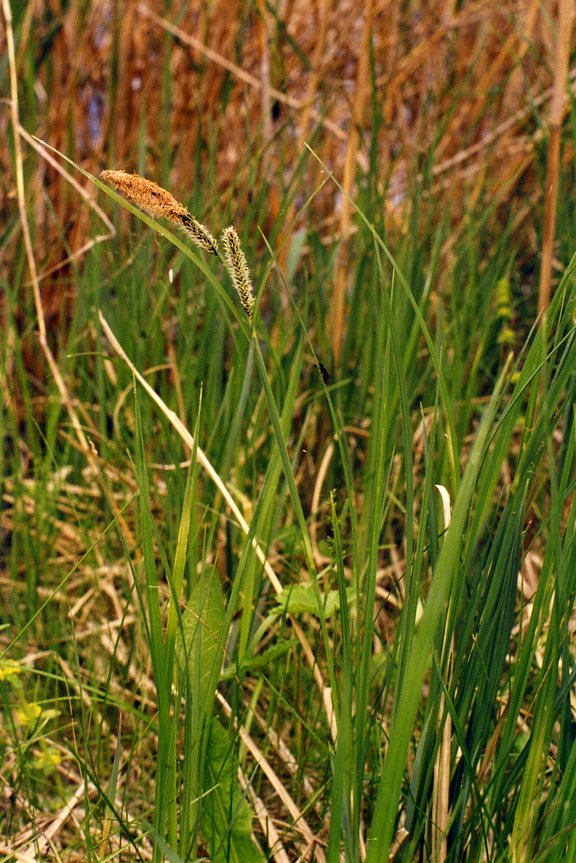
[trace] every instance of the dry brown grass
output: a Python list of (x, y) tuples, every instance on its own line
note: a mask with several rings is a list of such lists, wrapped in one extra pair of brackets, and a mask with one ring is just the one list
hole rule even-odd
[[(367, 169), (373, 122), (370, 101), (373, 83), (366, 53), (367, 38), (372, 37), (375, 82), (374, 95), (385, 120), (378, 132), (378, 171), (381, 182), (388, 183), (388, 214), (391, 228), (403, 226), (402, 201), (409, 181), (437, 138), (434, 197), (447, 199), (457, 221), (462, 200), (474, 201), (489, 176), (496, 199), (519, 207), (519, 226), (524, 219), (526, 242), (530, 246), (532, 207), (542, 203), (542, 192), (531, 171), (538, 135), (530, 105), (537, 105), (546, 117), (554, 68), (556, 3), (512, 0), (464, 2), (423, 2), (407, 7), (398, 0), (373, 0), (369, 8), (369, 26), (365, 31), (365, 5), (349, 0), (312, 4), (296, 0), (278, 5), (277, 16), (240, 2), (172, 4), (171, 15), (160, 0), (94, 1), (88, 5), (29, 2), (16, 24), (17, 58), (23, 83), (33, 54), (37, 71), (34, 88), (20, 122), (96, 174), (106, 166), (136, 169), (139, 140), (145, 143), (143, 174), (160, 179), (163, 164), (171, 167), (164, 183), (186, 201), (208, 162), (209, 139), (215, 143), (215, 186), (207, 191), (214, 202), (234, 194), (233, 208), (244, 213), (250, 194), (248, 176), (256, 160), (261, 181), (268, 186), (268, 225), (286, 230), (294, 210), (279, 214), (279, 201), (306, 140), (319, 122), (322, 130), (313, 140), (318, 154), (353, 191), (356, 166)], [(53, 271), (44, 280), (47, 317), (61, 309), (68, 266), (52, 271), (67, 258), (59, 231), (73, 251), (82, 247), (92, 229), (89, 213), (60, 174), (26, 145), (26, 166), (33, 175), (28, 185), (36, 213), (35, 249), (40, 273)], [(325, 225), (326, 240), (348, 235), (350, 219), (343, 201), (328, 184), (314, 203), (310, 214)], [(14, 194), (6, 144), (1, 143), (0, 160), (6, 180), (0, 201), (5, 221), (12, 211)], [(167, 93), (165, 70), (168, 65), (171, 92)], [(8, 121), (4, 110), (0, 124), (5, 132)], [(310, 165), (312, 188), (317, 167)], [(199, 153), (199, 174), (192, 172)]]

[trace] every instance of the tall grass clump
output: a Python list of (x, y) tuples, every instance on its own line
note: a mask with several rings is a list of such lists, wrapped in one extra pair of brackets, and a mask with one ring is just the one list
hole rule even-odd
[[(83, 828), (93, 859), (114, 846), (137, 858), (190, 860), (206, 853), (213, 860), (283, 858), (308, 852), (321, 860), (546, 860), (572, 853), (572, 663), (569, 647), (574, 598), (573, 403), (575, 394), (574, 263), (568, 267), (545, 319), (516, 354), (506, 355), (489, 390), (485, 332), (477, 332), (476, 355), (452, 349), (459, 310), (430, 319), (426, 284), (415, 294), (404, 270), (364, 212), (357, 207), (363, 274), (349, 301), (360, 325), (344, 351), (358, 362), (356, 376), (323, 373), (316, 346), (323, 337), (296, 298), (289, 352), (258, 310), (271, 286), (274, 257), (255, 283), (236, 229), (221, 231), (220, 242), (165, 190), (137, 175), (106, 171), (102, 176), (128, 196), (129, 204), (100, 181), (93, 181), (175, 247), (180, 272), (188, 260), (205, 280), (204, 300), (224, 322), (238, 379), (232, 377), (216, 403), (212, 389), (213, 338), (203, 342), (206, 320), (183, 334), (170, 385), (150, 381), (120, 302), (99, 312), (103, 345), (92, 361), (99, 404), (116, 403), (112, 439), (105, 423), (96, 437), (93, 492), (105, 502), (108, 523), (87, 534), (87, 550), (38, 607), (30, 585), (30, 611), (14, 622), (2, 667), (4, 701), (9, 719), (8, 763), (18, 750), (43, 753), (42, 768), (19, 761), (21, 781), (40, 792), (39, 769), (52, 773), (69, 759), (77, 765), (91, 813)], [(124, 585), (104, 576), (116, 612), (107, 672), (72, 641), (75, 670), (56, 653), (36, 684), (16, 657), (18, 644), (50, 624), (49, 611), (93, 555), (104, 575), (103, 555), (121, 559)], [(495, 321), (511, 321), (504, 279), (495, 266), (492, 286)], [(199, 350), (207, 382), (187, 397), (183, 372)], [(183, 229), (212, 264), (139, 207)], [(54, 513), (73, 493), (60, 478)], [(147, 353), (164, 350), (154, 329), (148, 329)], [(80, 726), (72, 744), (65, 730), (65, 715)], [(173, 274), (155, 302), (166, 303), (173, 288)], [(50, 471), (37, 486), (43, 503)], [(128, 631), (134, 642), (130, 658), (124, 659)], [(196, 416), (190, 433), (185, 416)]]
[[(152, 842), (154, 859), (193, 859), (204, 846), (215, 859), (285, 855), (287, 843), (310, 848), (318, 859), (347, 859), (546, 860), (568, 853), (573, 812), (565, 771), (571, 771), (571, 663), (566, 653), (574, 599), (573, 425), (570, 406), (575, 398), (574, 263), (568, 268), (548, 314), (516, 358), (509, 354), (491, 391), (465, 407), (470, 418), (466, 435), (458, 419), (466, 370), (449, 352), (449, 323), (438, 319), (433, 333), (399, 263), (360, 210), (369, 265), (371, 309), (355, 347), (374, 384), (367, 390), (368, 446), (359, 457), (344, 420), (353, 388), (317, 377), (315, 402), (303, 422), (331, 422), (330, 484), (324, 525), (310, 509), (299, 474), (298, 441), (291, 430), (305, 346), (315, 356), (313, 337), (302, 321), (284, 383), (269, 365), (274, 343), (256, 307), (251, 273), (236, 230), (223, 230), (220, 243), (196, 243), (218, 257), (230, 276), (236, 299), (211, 270), (209, 280), (230, 323), (243, 337), (238, 347), (268, 454), (264, 480), (253, 485), (249, 520), (237, 508), (243, 489), (229, 487), (197, 442), (203, 431), (203, 397), (197, 402), (194, 435), (142, 376), (104, 316), (100, 316), (109, 344), (133, 376), (134, 473), (139, 503), (137, 557), (127, 549), (153, 674), (156, 708), (153, 820), (136, 820)], [(138, 380), (167, 424), (164, 435), (179, 435), (189, 457), (171, 558), (153, 506), (147, 435)], [(236, 521), (239, 542), (231, 545), (226, 591), (209, 545), (216, 540), (218, 522), (205, 524), (200, 548), (193, 535), (201, 504), (201, 475), (208, 477)], [(138, 205), (181, 226), (184, 207), (144, 178), (122, 179), (108, 171), (103, 174)], [(277, 751), (280, 716), (289, 724), (294, 763), (281, 783), (268, 758)], [(279, 804), (292, 814), (292, 834), (265, 831)], [(426, 387), (410, 373), (407, 348), (424, 357)], [(290, 707), (286, 688), (293, 673), (309, 683)], [(168, 231), (140, 215), (195, 263), (197, 256)], [(278, 541), (290, 554), (279, 570), (269, 555)], [(266, 758), (254, 739), (255, 724), (272, 749)], [(281, 512), (290, 530), (272, 541)], [(257, 840), (251, 838), (253, 816), (262, 812)], [(268, 780), (278, 800), (264, 805)], [(312, 802), (295, 802), (300, 783)], [(402, 539), (386, 565), (393, 535)], [(270, 268), (257, 295), (265, 297)], [(539, 529), (529, 533), (537, 512)]]

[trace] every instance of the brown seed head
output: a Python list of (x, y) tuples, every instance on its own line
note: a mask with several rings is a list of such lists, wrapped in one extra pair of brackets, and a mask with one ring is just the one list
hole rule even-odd
[(162, 216), (172, 220), (187, 214), (187, 210), (168, 192), (157, 184), (137, 174), (130, 174), (123, 171), (107, 170), (101, 172), (101, 179), (113, 185), (125, 194), (127, 198), (150, 213), (155, 216)]
[(218, 254), (216, 241), (209, 231), (190, 214), (188, 210), (167, 191), (156, 183), (136, 174), (130, 174), (123, 171), (107, 170), (101, 172), (101, 179), (113, 185), (126, 195), (129, 200), (156, 217), (163, 217), (175, 223), (198, 245), (214, 255)]

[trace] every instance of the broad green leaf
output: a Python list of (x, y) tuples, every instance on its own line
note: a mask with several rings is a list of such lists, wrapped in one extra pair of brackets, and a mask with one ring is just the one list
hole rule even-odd
[(201, 829), (209, 848), (211, 863), (263, 863), (263, 856), (252, 840), (252, 813), (239, 786), (236, 774), (236, 762), (234, 757), (233, 744), (229, 734), (217, 719), (212, 719), (205, 761), (204, 787), (210, 790), (204, 800), (201, 819)]
[(180, 667), (185, 667), (188, 673), (192, 692), (197, 693), (203, 698), (211, 696), (207, 689), (215, 666), (220, 667), (222, 659), (218, 645), (221, 631), (224, 625), (225, 605), (219, 575), (214, 566), (207, 566), (203, 570), (191, 593), (190, 598), (183, 611), (179, 636), (176, 646), (176, 654)]
[[(307, 585), (297, 585), (284, 589), (277, 599), (278, 605), (274, 611), (277, 615), (282, 614), (301, 614), (306, 613), (319, 616), (317, 589), (312, 583)], [(339, 608), (340, 604), (339, 591), (331, 590), (322, 595), (324, 619), (330, 618)]]

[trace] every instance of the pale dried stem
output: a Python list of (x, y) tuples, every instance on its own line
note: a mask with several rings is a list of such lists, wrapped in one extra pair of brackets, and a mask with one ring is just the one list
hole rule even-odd
[[(432, 848), (432, 858), (439, 863), (444, 863), (447, 857), (447, 839), (450, 817), (450, 794), (452, 726), (451, 716), (445, 708), (445, 695), (443, 690), (440, 696), (438, 716), (438, 726), (441, 731), (441, 741), (434, 767), (433, 811)], [(451, 507), (449, 494), (445, 486), (435, 485), (442, 499), (444, 530), (448, 529), (451, 521)], [(446, 677), (444, 684), (448, 689), (452, 673), (454, 650), (454, 640), (452, 639), (448, 648), (448, 654), (446, 658)]]
[(317, 790), (308, 776), (304, 775), (300, 775), (300, 767), (296, 758), (285, 742), (280, 736), (276, 730), (267, 723), (263, 716), (259, 713), (251, 706), (251, 711), (255, 718), (282, 760), (286, 768), (290, 773), (301, 785), (303, 793), (311, 800), (315, 799), (314, 809), (319, 817), (322, 817), (322, 803), (321, 799), (317, 794)]
[[(334, 453), (334, 443), (330, 442), (326, 448), (325, 452), (321, 460), (314, 485), (310, 509), (312, 514), (316, 515), (320, 509), (322, 491), (330, 463)], [(317, 538), (317, 534), (319, 523), (319, 519), (314, 517), (310, 527), (311, 542), (316, 562), (325, 564), (331, 562), (332, 558), (322, 554), (318, 546)]]
[(369, 72), (370, 46), (373, 24), (373, 0), (367, 0), (364, 10), (364, 26), (362, 44), (359, 56), (359, 63), (355, 94), (353, 98), (353, 108), (347, 145), (342, 186), (343, 191), (340, 227), (340, 235), (342, 244), (338, 258), (331, 310), (331, 335), (334, 363), (337, 364), (340, 358), (344, 325), (344, 314), (348, 264), (348, 238), (351, 224), (352, 208), (350, 197), (353, 192), (356, 164), (356, 158), (360, 141), (360, 131), (363, 125), (364, 106), (370, 89)]
[(556, 219), (560, 161), (560, 142), (563, 118), (566, 108), (566, 82), (570, 50), (570, 41), (574, 8), (574, 0), (560, 0), (559, 4), (556, 51), (554, 70), (554, 87), (550, 111), (550, 134), (548, 154), (548, 163), (545, 194), (546, 199), (538, 307), (539, 315), (542, 316), (548, 308), (550, 301), (553, 253)]
[[(186, 413), (185, 403), (181, 377), (177, 362), (175, 349), (172, 341), (169, 341), (166, 348), (168, 356), (170, 369), (176, 396), (176, 400), (181, 420), (184, 422)], [(188, 449), (187, 458), (191, 454)]]

